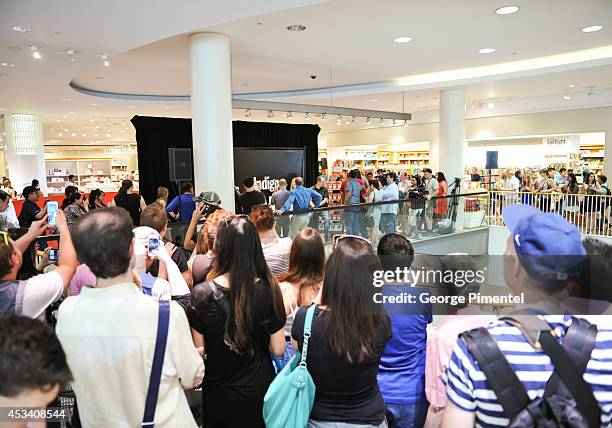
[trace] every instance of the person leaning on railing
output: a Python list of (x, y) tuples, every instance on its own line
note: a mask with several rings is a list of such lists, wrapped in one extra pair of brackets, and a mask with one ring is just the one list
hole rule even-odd
[(600, 210), (600, 198), (598, 196), (602, 194), (602, 189), (593, 172), (590, 172), (587, 176), (584, 185), (584, 190), (587, 196), (585, 196), (583, 204), (583, 211), (586, 221), (586, 229), (587, 233), (592, 233), (597, 221), (597, 214)]
[(561, 214), (573, 223), (577, 222), (575, 216), (579, 212), (580, 206), (578, 199), (578, 195), (580, 192), (580, 187), (577, 181), (576, 175), (570, 172), (567, 176), (568, 182), (561, 186), (560, 190), (564, 195), (561, 202)]

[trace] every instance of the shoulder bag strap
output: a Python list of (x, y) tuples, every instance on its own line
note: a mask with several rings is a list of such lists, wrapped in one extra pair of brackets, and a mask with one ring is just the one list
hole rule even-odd
[(593, 394), (591, 387), (587, 384), (583, 378), (583, 374), (578, 370), (577, 366), (556, 339), (548, 332), (543, 332), (540, 339), (542, 346), (544, 352), (549, 356), (557, 374), (565, 386), (571, 393), (576, 403), (577, 408), (588, 423), (590, 428), (595, 428), (600, 426), (600, 415), (601, 409)]
[(480, 368), (486, 377), (486, 381), (490, 384), (498, 399), (503, 409), (506, 416), (511, 419), (528, 405), (531, 401), (528, 396), (522, 384), (515, 373), (512, 367), (500, 350), (496, 342), (490, 334), (485, 328), (479, 328), (460, 334), (467, 344), (469, 350), (478, 363)]
[(210, 290), (212, 290), (214, 301), (221, 307), (228, 317), (230, 313), (230, 306), (228, 301), (225, 295), (222, 291), (218, 289), (214, 281), (211, 280), (206, 282), (206, 283)]
[(169, 325), (170, 305), (170, 301), (159, 301), (159, 311), (155, 349), (146, 400), (143, 420), (141, 426), (149, 428), (155, 425), (154, 420), (155, 412), (158, 398), (162, 369), (167, 341)]
[(528, 309), (521, 313), (517, 313), (506, 316), (502, 316), (500, 319), (518, 328), (522, 333), (532, 347), (539, 350), (541, 348), (539, 340), (542, 331), (551, 331), (551, 326), (546, 322), (533, 312)]
[(311, 335), (311, 331), (312, 323), (317, 304), (313, 303), (308, 309), (306, 313), (304, 324), (303, 339), (303, 343), (301, 356), (300, 365), (306, 367), (307, 354), (308, 350), (309, 339)]

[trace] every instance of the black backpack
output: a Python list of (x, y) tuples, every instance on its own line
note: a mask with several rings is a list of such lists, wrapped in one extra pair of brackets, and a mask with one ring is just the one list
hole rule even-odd
[(565, 335), (563, 346), (560, 345), (549, 324), (534, 315), (516, 315), (499, 318), (520, 329), (531, 346), (542, 351), (550, 357), (554, 370), (546, 386), (543, 396), (531, 401), (525, 389), (494, 339), (485, 328), (475, 329), (461, 334), (469, 350), (476, 360), (503, 408), (506, 417), (510, 419), (509, 428), (559, 428), (599, 428), (601, 410), (589, 385), (584, 381), (583, 376), (596, 343), (597, 328), (584, 319), (573, 318), (572, 323)]

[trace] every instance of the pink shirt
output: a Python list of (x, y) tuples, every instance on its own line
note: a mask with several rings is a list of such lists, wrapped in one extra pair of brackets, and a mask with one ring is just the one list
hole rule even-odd
[(458, 311), (456, 315), (449, 315), (445, 317), (437, 328), (428, 336), (426, 355), (425, 384), (425, 392), (431, 407), (436, 408), (441, 408), (445, 407), (447, 398), (446, 393), (446, 389), (441, 380), (441, 378), (447, 365), (458, 337), (462, 332), (484, 326), (497, 319), (494, 315), (485, 314), (474, 307), (468, 307)]
[(80, 294), (81, 288), (84, 286), (95, 286), (97, 279), (95, 275), (91, 271), (87, 265), (81, 263), (77, 268), (75, 273), (70, 283), (69, 290), (70, 296), (74, 296)]

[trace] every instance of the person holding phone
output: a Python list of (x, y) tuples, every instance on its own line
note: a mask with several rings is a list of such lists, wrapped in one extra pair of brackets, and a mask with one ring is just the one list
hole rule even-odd
[(67, 221), (68, 227), (71, 230), (78, 219), (83, 216), (87, 213), (84, 207), (84, 198), (80, 193), (76, 192), (69, 195), (69, 205), (64, 209), (64, 213), (66, 217)]
[(50, 272), (34, 276), (26, 280), (18, 280), (17, 275), (24, 261), (24, 255), (28, 250), (32, 242), (39, 236), (45, 232), (48, 227), (46, 216), (39, 220), (33, 221), (27, 233), (17, 240), (13, 240), (4, 232), (0, 233), (0, 315), (21, 315), (37, 319), (43, 319), (47, 307), (61, 298), (69, 284), (79, 263), (76, 254), (66, 220), (62, 211), (58, 211), (56, 219), (56, 226), (60, 236), (58, 268)]
[(40, 193), (32, 186), (26, 186), (23, 190), (22, 194), (25, 200), (18, 218), (21, 227), (30, 228), (33, 222), (41, 219), (46, 216), (47, 212), (46, 206), (41, 209), (37, 204), (40, 198)]

